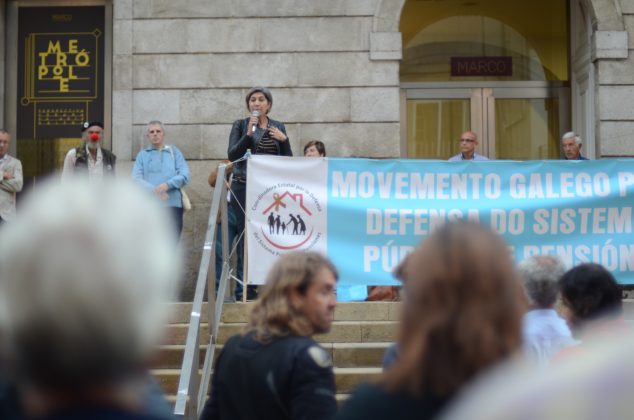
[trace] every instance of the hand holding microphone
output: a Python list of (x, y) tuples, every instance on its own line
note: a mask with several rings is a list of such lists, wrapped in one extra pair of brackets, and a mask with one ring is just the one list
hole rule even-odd
[(252, 135), (255, 132), (258, 125), (258, 119), (259, 121), (260, 112), (257, 110), (252, 111), (252, 112), (250, 120), (249, 119), (248, 135)]

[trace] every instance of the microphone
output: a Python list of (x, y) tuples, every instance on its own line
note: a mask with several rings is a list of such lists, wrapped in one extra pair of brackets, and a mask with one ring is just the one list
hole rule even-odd
[[(252, 112), (252, 117), (258, 117), (260, 116), (260, 112), (256, 110), (255, 110), (253, 111)], [(257, 126), (257, 122), (256, 124), (252, 126), (252, 132), (255, 133)]]

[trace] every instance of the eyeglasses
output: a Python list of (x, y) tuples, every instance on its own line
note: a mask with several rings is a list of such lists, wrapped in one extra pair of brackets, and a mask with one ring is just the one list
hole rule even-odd
[(461, 137), (460, 142), (467, 142), (472, 143), (476, 141), (477, 140), (472, 139), (462, 138)]

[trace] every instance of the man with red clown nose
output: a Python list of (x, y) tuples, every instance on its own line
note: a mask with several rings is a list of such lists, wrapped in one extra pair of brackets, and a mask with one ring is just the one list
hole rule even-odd
[(101, 147), (104, 135), (103, 126), (101, 122), (94, 121), (92, 122), (85, 122), (82, 126), (82, 138), (83, 142), (81, 146), (69, 150), (65, 158), (62, 174), (62, 181), (77, 174), (87, 175), (91, 182), (98, 182), (102, 180), (105, 175), (115, 175), (115, 170), (116, 156), (111, 152)]

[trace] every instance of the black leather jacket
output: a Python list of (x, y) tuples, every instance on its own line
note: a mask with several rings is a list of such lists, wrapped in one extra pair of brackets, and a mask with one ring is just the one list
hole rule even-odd
[[(236, 120), (233, 124), (229, 139), (228, 154), (229, 161), (234, 161), (242, 157), (246, 153), (247, 149), (251, 149), (251, 153), (256, 154), (257, 146), (264, 134), (266, 130), (259, 127), (256, 128), (256, 132), (251, 136), (247, 136), (247, 131), (249, 118)], [(234, 180), (246, 180), (246, 161), (242, 161), (233, 165), (233, 170)], [(290, 144), (290, 139), (283, 142), (273, 139), (277, 147), (278, 155), (283, 156), (292, 156), (292, 152)], [(278, 121), (269, 118), (269, 125), (278, 128), (286, 135), (285, 125)]]
[(276, 337), (269, 343), (263, 344), (255, 340), (253, 332), (246, 335), (235, 335), (227, 341), (216, 362), (212, 380), (211, 395), (199, 420), (289, 420), (293, 419), (310, 420), (327, 420), (333, 417), (337, 409), (335, 397), (335, 386), (332, 362), (328, 353), (311, 338), (290, 335), (283, 337)]

